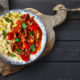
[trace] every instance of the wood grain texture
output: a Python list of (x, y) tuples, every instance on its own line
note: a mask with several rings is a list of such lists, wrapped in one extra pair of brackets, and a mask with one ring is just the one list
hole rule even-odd
[(80, 41), (56, 41), (55, 44), (54, 48), (52, 50), (48, 56), (46, 56), (39, 61), (43, 62), (72, 62), (70, 61), (75, 62), (80, 62)]
[[(55, 33), (53, 29), (53, 27), (54, 27), (62, 23), (66, 18), (67, 12), (63, 10), (60, 10), (60, 8), (66, 9), (65, 8), (63, 5), (59, 4), (57, 5), (52, 9), (57, 11), (56, 15), (52, 16), (46, 15), (41, 13), (37, 10), (32, 8), (27, 8), (24, 10), (28, 10), (39, 16), (40, 18), (43, 22), (47, 31), (47, 43), (45, 48), (41, 56), (39, 57), (42, 57), (50, 52), (54, 45), (55, 39)], [(2, 64), (2, 63), (5, 65), (1, 66), (1, 74), (4, 76), (17, 72), (21, 70), (24, 66), (16, 66), (10, 65), (4, 62), (0, 63)]]
[(73, 63), (75, 62), (65, 62), (67, 63), (63, 62), (55, 62), (57, 63), (53, 62), (55, 63), (51, 62), (47, 62), (47, 63), (42, 62), (38, 62), (32, 65), (27, 67), (20, 72), (6, 77), (5, 78), (1, 77), (0, 76), (0, 80), (28, 80), (26, 79), (31, 80), (80, 80), (80, 76), (79, 78), (80, 74), (80, 63), (79, 62)]
[[(80, 7), (80, 0), (11, 0), (13, 1), (10, 0), (9, 4), (10, 2), (10, 9), (14, 9), (19, 8), (24, 9), (26, 7), (32, 8), (36, 9), (45, 14), (50, 14), (48, 15), (52, 14), (53, 15), (52, 7), (53, 7), (58, 4), (63, 4), (68, 8), (76, 8)], [(69, 12), (68, 15), (68, 17), (66, 18), (71, 19), (80, 19), (80, 12), (76, 12), (72, 13), (74, 12)], [(26, 3), (26, 4), (25, 5), (25, 3)], [(75, 6), (75, 4), (76, 4), (76, 5)], [(14, 7), (14, 5), (15, 5), (15, 6)]]
[[(28, 67), (27, 67), (20, 72), (13, 75), (7, 76), (9, 77), (4, 78), (0, 76), (0, 80), (23, 80), (21, 79), (28, 80), (26, 79), (31, 80), (50, 80), (48, 79), (53, 80), (80, 80), (80, 61), (79, 63), (80, 57), (80, 53), (79, 55), (80, 51), (78, 49), (80, 48), (80, 44), (79, 40), (80, 41), (79, 37), (80, 31), (79, 33), (80, 29), (80, 25), (79, 22), (80, 24), (79, 18), (80, 20), (80, 13), (78, 12), (69, 12), (68, 14), (67, 21), (61, 25), (56, 28), (55, 27), (56, 36), (57, 40), (56, 41), (55, 46), (48, 56), (45, 56), (45, 58), (43, 58), (38, 62), (37, 62), (34, 64)], [(36, 9), (43, 13), (48, 14), (52, 14), (53, 16), (52, 6), (53, 8), (56, 4), (61, 3), (65, 5), (66, 7), (71, 8), (75, 8), (80, 7), (80, 0), (10, 0), (10, 9), (19, 8), (25, 9), (23, 8), (27, 7), (31, 7)], [(69, 33), (68, 35), (68, 31), (69, 29)], [(73, 27), (74, 25), (74, 29)], [(70, 32), (71, 30), (71, 34)], [(58, 51), (57, 49), (58, 47)]]
[(56, 40), (80, 40), (80, 36), (79, 38), (80, 34), (80, 20), (66, 20), (64, 23), (55, 28), (56, 36)]

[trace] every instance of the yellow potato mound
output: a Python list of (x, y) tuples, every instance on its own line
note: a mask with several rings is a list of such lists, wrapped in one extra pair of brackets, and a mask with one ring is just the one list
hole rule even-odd
[[(11, 31), (11, 27), (15, 27), (16, 26), (16, 22), (18, 19), (19, 21), (22, 14), (19, 12), (11, 12), (5, 15), (0, 17), (0, 51), (1, 53), (6, 55), (7, 57), (11, 55), (9, 54), (15, 54), (16, 55), (15, 59), (16, 57), (19, 61), (20, 58), (18, 54), (17, 56), (16, 54), (12, 52), (10, 45), (13, 41), (9, 40), (8, 39), (7, 35), (5, 38), (4, 35), (2, 33), (3, 30), (7, 32), (7, 33)], [(10, 22), (6, 22), (5, 19), (5, 18), (9, 18), (10, 20)]]

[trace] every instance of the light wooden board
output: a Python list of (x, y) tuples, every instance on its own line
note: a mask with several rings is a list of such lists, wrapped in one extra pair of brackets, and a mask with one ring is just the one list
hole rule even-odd
[[(48, 36), (46, 47), (44, 50), (44, 51), (40, 57), (39, 59), (45, 55), (50, 52), (54, 45), (55, 39), (55, 33), (53, 28), (58, 25), (62, 23), (66, 18), (67, 14), (67, 11), (61, 10), (59, 9), (61, 8), (65, 9), (65, 7), (63, 5), (59, 4), (52, 9), (54, 10), (58, 13), (57, 14), (52, 16), (50, 15), (46, 15), (41, 13), (37, 10), (32, 8), (25, 8), (25, 9), (30, 11), (34, 13), (35, 14), (40, 17), (40, 18), (44, 24), (46, 28), (47, 32), (47, 38)], [(19, 71), (23, 68), (25, 67), (23, 66), (14, 66), (9, 64), (2, 61), (0, 61), (0, 73), (4, 76), (14, 73)]]

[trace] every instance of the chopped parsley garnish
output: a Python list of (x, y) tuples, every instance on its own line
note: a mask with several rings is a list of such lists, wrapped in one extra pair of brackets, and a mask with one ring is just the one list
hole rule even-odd
[(15, 38), (15, 41), (18, 42), (20, 41), (20, 38)]
[(14, 54), (10, 54), (11, 57), (16, 57), (16, 55)]
[(33, 35), (34, 32), (33, 31), (28, 34)]
[(35, 50), (35, 46), (34, 45), (30, 45), (32, 46), (30, 47), (33, 53)]
[(23, 30), (24, 29), (26, 29), (27, 25), (24, 23), (22, 23)]
[(22, 50), (21, 49), (17, 49), (15, 50), (19, 53), (21, 53)]
[(10, 19), (9, 18), (5, 18), (5, 21), (9, 23), (10, 21)]
[(2, 34), (5, 36), (7, 36), (7, 32), (4, 30), (3, 29)]

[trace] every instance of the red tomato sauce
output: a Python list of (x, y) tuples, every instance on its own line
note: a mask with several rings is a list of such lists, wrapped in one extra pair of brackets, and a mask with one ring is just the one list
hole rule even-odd
[(34, 19), (34, 17), (30, 17), (30, 15), (28, 14), (23, 14), (20, 19), (20, 21), (19, 19), (16, 23), (16, 26), (11, 29), (11, 32), (8, 33), (8, 40), (14, 40), (14, 41), (11, 45), (11, 50), (14, 52), (16, 52), (16, 54), (20, 55), (22, 60), (27, 61), (29, 61), (31, 53), (33, 55), (34, 55), (39, 51), (41, 50), (41, 45), (42, 35), (42, 31), (38, 24), (37, 23)]

